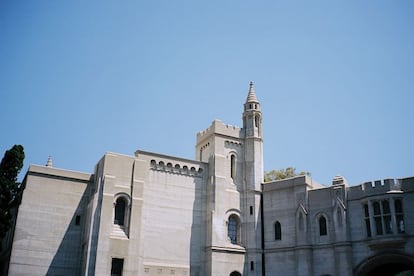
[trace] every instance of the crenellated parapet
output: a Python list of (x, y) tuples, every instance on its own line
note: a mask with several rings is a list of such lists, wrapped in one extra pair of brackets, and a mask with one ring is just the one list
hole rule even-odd
[(206, 129), (197, 133), (197, 144), (199, 143), (210, 136), (214, 134), (217, 134), (225, 136), (241, 138), (241, 131), (242, 129), (236, 126), (234, 126), (222, 123), (220, 120), (214, 120), (210, 126)]
[(388, 179), (383, 179), (365, 182), (359, 185), (349, 187), (349, 194), (351, 198), (360, 198), (372, 196), (381, 195), (388, 193), (400, 193), (404, 191), (402, 185), (403, 179), (386, 178)]

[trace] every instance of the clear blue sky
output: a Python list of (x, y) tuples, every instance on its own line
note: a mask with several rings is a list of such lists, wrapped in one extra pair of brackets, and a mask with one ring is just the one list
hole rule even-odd
[(336, 173), (345, 176), (351, 184), (388, 177), (414, 176), (413, 118), (414, 86), (414, 1), (192, 1), (10, 1), (2, 0), (0, 4), (0, 67), (1, 123), (0, 154), (15, 144), (23, 144), (26, 154), (24, 172), (30, 164), (45, 164), (49, 155), (53, 157), (54, 167), (90, 172), (105, 152), (110, 151), (131, 155), (138, 149), (193, 159), (196, 133), (208, 127), (215, 118), (229, 124), (241, 126), (242, 106), (247, 96), (249, 81), (254, 81), (257, 95), (262, 104), (264, 120), (264, 152), (265, 170), (291, 166), (311, 172), (316, 181), (329, 185)]

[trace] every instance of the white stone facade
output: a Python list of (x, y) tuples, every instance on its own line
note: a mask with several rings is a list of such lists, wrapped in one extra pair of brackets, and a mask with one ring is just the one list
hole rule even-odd
[(199, 275), (229, 276), (246, 275), (377, 275), (414, 269), (414, 178), (392, 179), (349, 187), (343, 177), (336, 177), (331, 186), (322, 186), (306, 175), (263, 184), (263, 160), (262, 113), (252, 83), (243, 111), (243, 128), (226, 125), (216, 119), (208, 129), (197, 134), (196, 159), (192, 160), (137, 150), (133, 156), (110, 153), (105, 154), (91, 174), (68, 171), (46, 166), (31, 165), (24, 180), (25, 190), (17, 218), (8, 275)]

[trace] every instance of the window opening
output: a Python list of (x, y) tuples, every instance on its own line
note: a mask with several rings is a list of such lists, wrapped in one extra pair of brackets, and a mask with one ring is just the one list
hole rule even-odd
[(236, 172), (236, 156), (232, 154), (230, 158), (231, 160), (230, 159), (231, 166), (230, 171), (231, 177), (234, 181), (235, 180)]
[(81, 219), (80, 215), (77, 215), (75, 219), (75, 225), (80, 225), (80, 217)]
[(385, 229), (385, 233), (387, 234), (391, 234), (392, 232), (392, 225), (390, 208), (388, 200), (383, 200), (382, 203), (383, 218)]
[(228, 226), (228, 236), (231, 242), (231, 243), (236, 244), (238, 243), (238, 231), (239, 225), (238, 218), (234, 215), (233, 215), (229, 217)]
[(258, 127), (259, 125), (259, 117), (257, 116), (255, 116), (255, 127)]
[(250, 263), (250, 270), (253, 271), (254, 271), (254, 263), (252, 260)]
[(115, 212), (114, 223), (115, 224), (123, 226), (125, 221), (125, 213), (126, 203), (124, 198), (120, 197), (116, 200), (115, 208)]
[(379, 202), (374, 202), (373, 205), (374, 215), (374, 219), (376, 231), (376, 235), (383, 235), (382, 223), (381, 214), (381, 210)]
[(403, 211), (402, 202), (400, 199), (396, 199), (394, 202), (395, 211), (397, 227), (398, 233), (405, 233), (405, 228), (403, 215)]
[(275, 236), (275, 240), (281, 240), (282, 233), (281, 230), (281, 225), (279, 221), (276, 221), (274, 225)]
[(250, 206), (250, 215), (253, 215), (253, 206)]
[(112, 258), (111, 272), (111, 276), (122, 276), (123, 269), (124, 259), (114, 258)]
[(369, 214), (368, 204), (364, 204), (364, 211), (365, 215), (364, 220), (366, 225), (367, 235), (369, 237), (371, 237), (371, 230)]
[(326, 218), (323, 216), (322, 215), (319, 219), (319, 230), (320, 236), (324, 236), (327, 235), (327, 227)]

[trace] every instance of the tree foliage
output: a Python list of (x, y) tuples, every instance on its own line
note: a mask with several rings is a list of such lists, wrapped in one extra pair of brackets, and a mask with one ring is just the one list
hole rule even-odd
[(24, 152), (23, 146), (19, 145), (14, 145), (12, 148), (6, 151), (2, 160), (0, 164), (0, 241), (4, 238), (7, 232), (11, 228), (12, 218), (11, 209), (18, 206), (21, 200), (22, 188), (21, 184), (17, 182), (17, 177), (19, 173), (23, 166), (23, 161), (25, 157)]
[(296, 172), (296, 168), (292, 167), (288, 167), (284, 169), (274, 170), (268, 171), (264, 173), (264, 181), (266, 182), (284, 179), (296, 176), (302, 175), (306, 175), (310, 176), (311, 175), (310, 172), (303, 171), (298, 173)]

